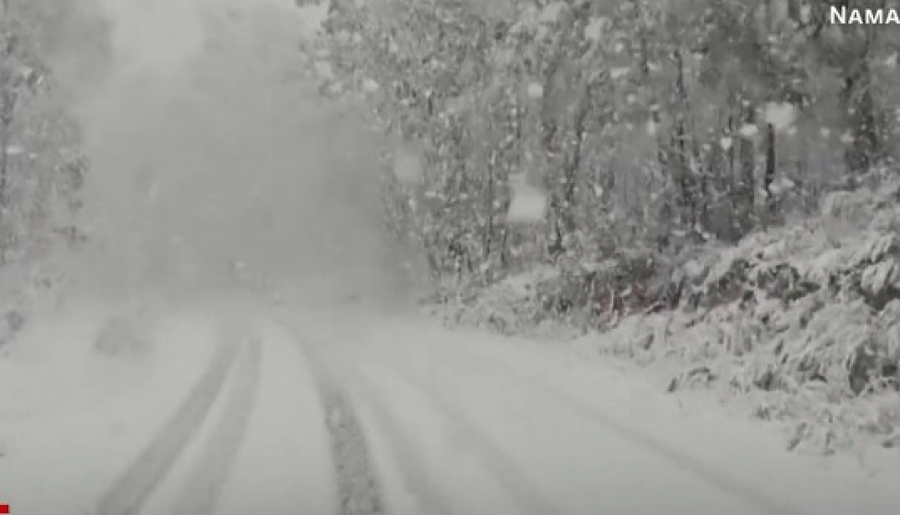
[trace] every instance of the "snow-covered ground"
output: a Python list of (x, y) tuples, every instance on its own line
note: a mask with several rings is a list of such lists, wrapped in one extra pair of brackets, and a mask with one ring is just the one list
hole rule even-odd
[[(148, 230), (133, 254), (96, 254), (74, 270), (83, 273), (81, 287), (62, 304), (32, 315), (24, 332), (0, 359), (0, 503), (11, 504), (13, 512), (48, 515), (148, 513), (183, 515), (255, 513), (481, 515), (614, 513), (884, 515), (895, 513), (900, 466), (889, 456), (811, 458), (785, 453), (776, 430), (731, 414), (711, 398), (691, 391), (666, 396), (661, 380), (617, 361), (586, 358), (561, 347), (446, 328), (399, 308), (389, 310), (353, 300), (346, 294), (386, 291), (397, 284), (383, 266), (389, 255), (368, 232), (367, 176), (353, 175), (365, 162), (364, 137), (331, 119), (302, 86), (276, 79), (290, 76), (292, 44), (300, 15), (291, 2), (236, 0), (223, 6), (202, 1), (207, 38), (193, 39), (186, 20), (176, 41), (202, 42), (183, 76), (167, 74), (152, 87), (126, 81), (102, 110), (94, 98), (90, 118), (103, 193), (123, 186), (116, 167), (134, 158), (155, 164), (160, 203), (140, 204), (127, 195), (108, 206), (107, 216), (130, 214)], [(187, 254), (210, 270), (197, 275), (150, 267), (140, 275), (126, 267), (129, 289), (119, 290), (114, 260), (160, 249), (165, 257), (172, 231), (199, 242)], [(106, 299), (153, 290), (143, 310), (126, 310), (126, 330), (138, 336), (129, 352), (99, 352), (95, 345), (102, 327), (125, 308)], [(244, 294), (223, 283), (228, 263), (238, 260), (267, 275), (254, 278)], [(125, 53), (145, 57), (143, 73), (181, 61), (178, 54)], [(275, 309), (257, 292), (277, 288), (285, 300)], [(105, 230), (133, 234), (125, 218)], [(337, 231), (354, 243), (349, 250), (328, 236)], [(223, 300), (214, 288), (232, 292)]]
[(108, 305), (84, 301), (62, 312), (37, 315), (6, 358), (0, 360), (0, 477), (3, 501), (24, 513), (80, 513), (95, 502), (100, 494), (161, 428), (198, 379), (210, 358), (215, 340), (215, 321), (206, 313), (186, 312), (167, 316), (165, 325), (148, 324), (140, 329), (156, 344), (145, 355), (111, 358), (94, 351), (96, 336), (106, 317), (115, 310)]
[[(220, 308), (162, 315), (146, 327), (154, 342), (152, 353), (126, 360), (102, 357), (89, 348), (99, 321), (109, 310), (86, 306), (53, 320), (25, 337), (30, 349), (4, 361), (2, 418), (3, 450), (0, 466), (5, 501), (24, 513), (89, 513), (102, 499), (135, 497), (155, 465), (145, 449), (178, 437), (170, 421), (209, 368), (213, 354), (232, 334), (245, 343), (213, 404), (147, 496), (140, 513), (334, 513), (377, 513), (339, 510), (338, 483), (342, 474), (361, 473), (350, 461), (369, 461), (378, 502), (391, 514), (640, 513), (893, 514), (900, 469), (888, 456), (811, 457), (785, 453), (773, 428), (732, 415), (711, 398), (692, 392), (667, 395), (660, 379), (618, 361), (594, 360), (543, 343), (495, 337), (472, 331), (450, 331), (431, 320), (364, 308), (263, 310), (247, 302), (241, 314)], [(363, 456), (335, 455), (335, 418), (358, 416), (360, 446), (348, 447)], [(337, 411), (330, 403), (326, 388), (339, 389), (351, 402)], [(105, 513), (123, 513), (127, 501), (118, 500)], [(65, 348), (40, 357), (42, 345)]]
[(344, 364), (345, 379), (370, 417), (375, 441), (386, 440), (392, 449), (383, 451), (386, 469), (405, 469), (401, 482), (422, 504), (403, 513), (829, 513), (890, 513), (900, 469), (889, 455), (814, 457), (785, 453), (779, 433), (771, 427), (735, 415), (711, 397), (697, 392), (665, 393), (665, 381), (623, 362), (601, 358), (590, 360), (567, 349), (526, 340), (494, 337), (475, 331), (449, 330), (430, 320), (380, 314), (344, 315), (320, 335), (336, 361)]

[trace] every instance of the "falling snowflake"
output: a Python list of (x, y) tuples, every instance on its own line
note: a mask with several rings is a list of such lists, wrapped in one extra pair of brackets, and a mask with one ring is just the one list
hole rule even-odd
[(563, 2), (553, 2), (544, 7), (539, 16), (539, 21), (546, 23), (553, 23), (559, 20), (563, 11), (567, 5)]
[(624, 77), (628, 75), (631, 70), (627, 67), (618, 67), (610, 69), (610, 75), (612, 79), (619, 79)]
[(333, 69), (331, 65), (327, 62), (323, 61), (317, 61), (314, 65), (315, 70), (319, 77), (326, 80), (331, 80), (335, 78), (335, 74)]
[(606, 26), (606, 19), (599, 17), (592, 17), (584, 30), (584, 37), (585, 39), (594, 43), (600, 43)]
[(759, 132), (759, 130), (757, 126), (753, 124), (745, 124), (738, 131), (740, 135), (746, 138), (751, 138), (757, 136)]
[(811, 3), (807, 3), (801, 6), (800, 11), (800, 20), (804, 25), (810, 22), (812, 18), (812, 7)]
[(776, 181), (769, 186), (772, 196), (779, 196), (791, 190), (795, 189), (796, 185), (791, 179), (784, 177), (780, 178), (782, 179)]
[(393, 168), (394, 174), (398, 181), (404, 184), (412, 184), (417, 182), (423, 177), (423, 168), (420, 153), (415, 150), (411, 145), (404, 145), (397, 149), (394, 158)]
[(364, 92), (369, 93), (375, 93), (380, 90), (380, 85), (373, 79), (368, 78), (363, 80), (361, 85)]
[(524, 175), (510, 176), (510, 184), (512, 192), (512, 198), (507, 216), (508, 222), (534, 222), (543, 220), (547, 210), (548, 200), (546, 193), (540, 189), (530, 185), (526, 181)]
[(789, 103), (777, 103), (771, 102), (765, 105), (764, 117), (765, 121), (773, 126), (778, 131), (784, 130), (792, 126), (796, 118), (796, 111), (793, 105)]

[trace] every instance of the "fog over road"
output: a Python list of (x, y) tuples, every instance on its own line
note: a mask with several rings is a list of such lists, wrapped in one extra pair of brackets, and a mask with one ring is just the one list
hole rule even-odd
[[(113, 22), (103, 81), (84, 88), (78, 99), (95, 171), (88, 202), (104, 244), (78, 263), (80, 295), (97, 300), (59, 323), (65, 337), (76, 339), (89, 316), (134, 302), (158, 348), (116, 370), (88, 362), (86, 396), (53, 413), (28, 416), (4, 429), (18, 451), (0, 460), (0, 497), (21, 514), (324, 515), (595, 515), (599, 514), (734, 515), (878, 515), (895, 513), (898, 498), (895, 477), (867, 478), (856, 463), (811, 459), (785, 453), (774, 430), (731, 416), (705, 396), (666, 396), (658, 382), (627, 365), (572, 356), (551, 346), (446, 329), (404, 308), (409, 283), (394, 250), (379, 239), (375, 140), (346, 114), (318, 99), (315, 88), (292, 78), (303, 65), (297, 47), (306, 12), (287, 0), (99, 0)], [(234, 281), (231, 268), (236, 261), (285, 299), (277, 305)], [(371, 302), (347, 301), (352, 293)]]
[(249, 0), (230, 4), (208, 0), (147, 2), (98, 0), (112, 20), (109, 49), (101, 76), (83, 88), (78, 102), (93, 164), (88, 204), (106, 244), (100, 254), (87, 257), (91, 281), (116, 294), (125, 286), (132, 288), (198, 292), (217, 289), (226, 282), (230, 264), (239, 260), (268, 283), (286, 287), (288, 282), (302, 282), (306, 290), (329, 283), (322, 294), (337, 296), (336, 290), (388, 291), (387, 249), (379, 241), (376, 157), (373, 138), (345, 113), (324, 105), (314, 92), (314, 86), (297, 80), (305, 65), (299, 47), (305, 21), (290, 3)]

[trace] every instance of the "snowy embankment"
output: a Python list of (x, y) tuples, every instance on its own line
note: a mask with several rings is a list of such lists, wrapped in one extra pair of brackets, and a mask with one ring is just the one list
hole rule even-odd
[(857, 189), (833, 193), (825, 197), (819, 215), (749, 236), (735, 246), (709, 245), (669, 261), (659, 259), (647, 268), (644, 254), (618, 256), (603, 265), (564, 273), (549, 267), (509, 278), (483, 291), (465, 293), (440, 309), (449, 323), (480, 326), (508, 334), (559, 335), (562, 330), (571, 336), (579, 352), (622, 355), (641, 363), (653, 363), (672, 372), (668, 390), (710, 385), (725, 396), (751, 399), (753, 417), (786, 421), (792, 426), (788, 447), (826, 453), (863, 441), (889, 448), (900, 446), (900, 238), (900, 183), (888, 174), (871, 174)]
[(80, 302), (69, 308), (35, 313), (26, 329), (8, 349), (9, 355), (0, 361), (0, 483), (3, 487), (3, 501), (23, 513), (60, 513), (61, 506), (71, 513), (90, 513), (98, 497), (137, 456), (169, 420), (208, 365), (215, 347), (216, 321), (210, 314), (190, 312), (166, 315), (164, 325), (149, 318), (135, 321), (133, 345), (112, 354), (99, 337), (108, 327), (116, 310), (103, 303)]

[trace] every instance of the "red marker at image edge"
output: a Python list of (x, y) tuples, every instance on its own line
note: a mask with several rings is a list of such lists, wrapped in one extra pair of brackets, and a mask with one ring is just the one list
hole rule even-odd
[(11, 513), (10, 510), (10, 506), (7, 504), (0, 504), (0, 515), (7, 515)]

